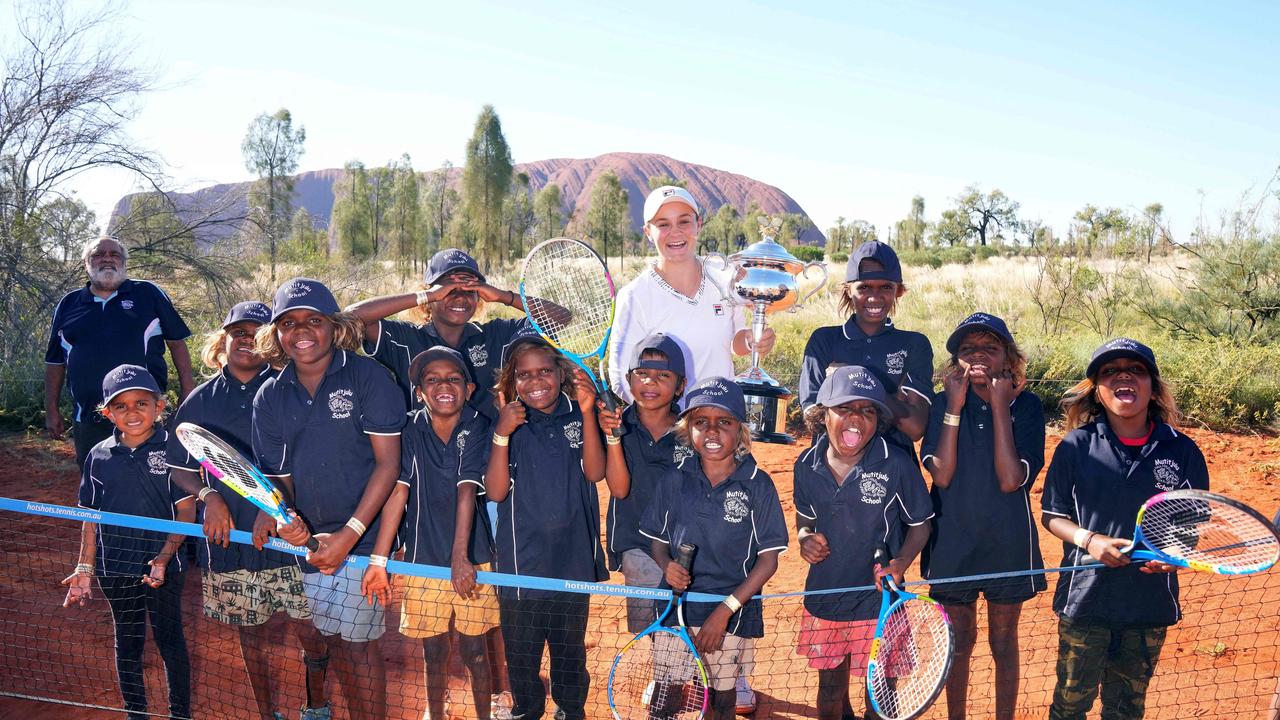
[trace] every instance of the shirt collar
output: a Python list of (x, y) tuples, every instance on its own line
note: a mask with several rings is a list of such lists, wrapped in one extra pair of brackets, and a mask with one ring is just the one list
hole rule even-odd
[(558, 417), (567, 414), (571, 412), (573, 408), (571, 400), (567, 394), (561, 391), (557, 403), (550, 412), (544, 412), (530, 408), (527, 414), (527, 418), (531, 420), (545, 420)]
[[(478, 335), (483, 335), (483, 330), (476, 322), (469, 322), (464, 326), (460, 340), (460, 345), (465, 343), (466, 340)], [(423, 326), (425, 332), (432, 337), (440, 340), (440, 344), (448, 346), (431, 321)]]
[(863, 339), (882, 335), (894, 329), (892, 318), (886, 318), (880, 330), (873, 335), (869, 337), (860, 327), (856, 321), (856, 314), (850, 316), (846, 322), (842, 325), (844, 337), (850, 340)]
[[(1147, 450), (1160, 442), (1171, 440), (1178, 437), (1179, 433), (1171, 426), (1166, 423), (1156, 423), (1147, 442), (1143, 447), (1142, 455), (1146, 456)], [(1094, 423), (1094, 432), (1107, 439), (1112, 446), (1126, 452), (1125, 447), (1107, 421), (1104, 414)]]
[[(868, 469), (878, 465), (887, 460), (889, 456), (888, 444), (882, 433), (877, 433), (870, 441), (861, 458), (854, 467)], [(825, 454), (830, 444), (830, 438), (823, 432), (815, 442), (807, 463), (814, 472), (830, 477), (832, 474), (825, 458)]]
[[(325, 371), (324, 376), (327, 378), (337, 373), (345, 368), (348, 362), (349, 351), (344, 350), (335, 350)], [(280, 374), (280, 380), (294, 383), (298, 383), (296, 368), (294, 363), (291, 360), (282, 370)]]
[[(754, 478), (758, 471), (758, 467), (752, 455), (748, 454), (739, 463), (737, 467), (725, 481), (715, 487), (716, 491), (735, 483), (744, 483)], [(710, 482), (703, 470), (699, 459), (696, 453), (679, 465), (680, 469), (696, 478), (700, 482), (710, 487)]]
[(623, 426), (628, 430), (635, 432), (643, 432), (645, 437), (652, 441), (658, 441), (674, 433), (674, 425), (665, 433), (659, 438), (653, 438), (648, 429), (639, 418), (638, 409), (634, 403), (625, 408), (622, 415)]
[(125, 279), (117, 289), (111, 295), (104, 299), (100, 298), (92, 293), (90, 282), (86, 282), (80, 293), (80, 301), (83, 303), (92, 303), (97, 302), (105, 304), (118, 296), (129, 295), (135, 282), (131, 279)]
[(109, 439), (108, 448), (113, 452), (129, 453), (158, 445), (162, 450), (167, 444), (167, 433), (159, 421), (155, 424), (155, 431), (149, 438), (136, 448), (130, 448), (124, 445), (120, 439), (120, 434), (118, 429), (113, 429), (112, 435)]
[(225, 364), (219, 373), (227, 384), (254, 386), (259, 385), (268, 378), (269, 378), (273, 370), (269, 364), (264, 364), (264, 366), (250, 381), (246, 382), (241, 381), (231, 373), (228, 366)]
[[(480, 414), (469, 405), (464, 405), (457, 422), (451, 434), (449, 443), (451, 444), (455, 441), (458, 434), (469, 427)], [(419, 425), (421, 429), (435, 439), (439, 440), (431, 423), (430, 409), (426, 405), (414, 412), (410, 421), (410, 425)]]

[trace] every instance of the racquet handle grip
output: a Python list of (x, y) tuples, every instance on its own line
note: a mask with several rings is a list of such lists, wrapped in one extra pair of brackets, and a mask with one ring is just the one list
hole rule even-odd
[(874, 563), (879, 565), (882, 568), (886, 568), (892, 559), (886, 546), (880, 545), (875, 551), (873, 557)]
[[(601, 399), (608, 411), (612, 412), (617, 409), (617, 402), (609, 388), (604, 388)], [(619, 427), (611, 430), (610, 435), (615, 438), (623, 436), (622, 429)]]
[(318, 551), (320, 546), (318, 542), (314, 536), (309, 536), (307, 540), (304, 545), (308, 550), (313, 552)]
[[(681, 543), (676, 549), (676, 553), (673, 559), (678, 565), (687, 571), (691, 570), (693, 558), (697, 550), (697, 546), (687, 543)], [(677, 597), (683, 596), (683, 591), (673, 590), (673, 594)]]

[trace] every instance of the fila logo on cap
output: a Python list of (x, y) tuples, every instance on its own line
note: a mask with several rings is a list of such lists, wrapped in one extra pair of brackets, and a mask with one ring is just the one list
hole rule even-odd
[(673, 187), (667, 189), (663, 191), (663, 197), (670, 197), (677, 194), (677, 190)]

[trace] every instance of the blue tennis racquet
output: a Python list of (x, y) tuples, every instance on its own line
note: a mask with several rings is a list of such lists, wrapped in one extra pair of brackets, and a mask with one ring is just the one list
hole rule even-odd
[[(616, 402), (604, 381), (603, 362), (613, 321), (615, 289), (611, 275), (601, 257), (585, 243), (567, 238), (552, 238), (536, 245), (524, 260), (519, 290), (528, 320), (537, 332), (563, 355), (585, 371), (596, 384), (599, 397), (610, 411), (616, 409)], [(586, 361), (595, 357), (594, 369)]]
[[(1154, 560), (1200, 571), (1224, 575), (1239, 575), (1266, 572), (1280, 559), (1280, 536), (1275, 528), (1261, 513), (1229, 497), (1201, 490), (1184, 489), (1160, 493), (1147, 500), (1138, 511), (1133, 542), (1123, 551), (1136, 560)], [(1080, 565), (1101, 564), (1087, 555)]]
[[(630, 641), (616, 656), (610, 671), (608, 686), (608, 699), (614, 720), (699, 720), (704, 717), (709, 700), (707, 671), (688, 633), (683, 616), (683, 593), (674, 591), (665, 609), (653, 623)], [(678, 547), (674, 561), (687, 570), (691, 567), (696, 546), (683, 544)], [(673, 628), (662, 624), (674, 609), (678, 623)], [(647, 637), (651, 642), (642, 642)]]
[[(175, 433), (182, 444), (208, 473), (266, 513), (279, 523), (288, 524), (293, 520), (292, 513), (279, 489), (251, 463), (229, 444), (212, 432), (196, 424), (183, 422), (175, 429)], [(319, 542), (311, 536), (305, 545), (311, 551), (319, 550)]]
[[(867, 668), (867, 693), (874, 710), (883, 720), (905, 720), (918, 717), (930, 707), (944, 688), (951, 666), (955, 644), (954, 631), (945, 608), (930, 597), (900, 590), (890, 574), (882, 577), (882, 601)], [(890, 557), (886, 547), (876, 551), (876, 563), (887, 568)]]

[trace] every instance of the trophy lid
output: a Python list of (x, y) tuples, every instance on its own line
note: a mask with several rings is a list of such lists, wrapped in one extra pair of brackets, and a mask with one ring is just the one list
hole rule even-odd
[(731, 256), (731, 260), (740, 261), (774, 263), (784, 266), (788, 272), (795, 274), (802, 271), (804, 264), (771, 237), (766, 236), (761, 240), (750, 245), (743, 250)]

